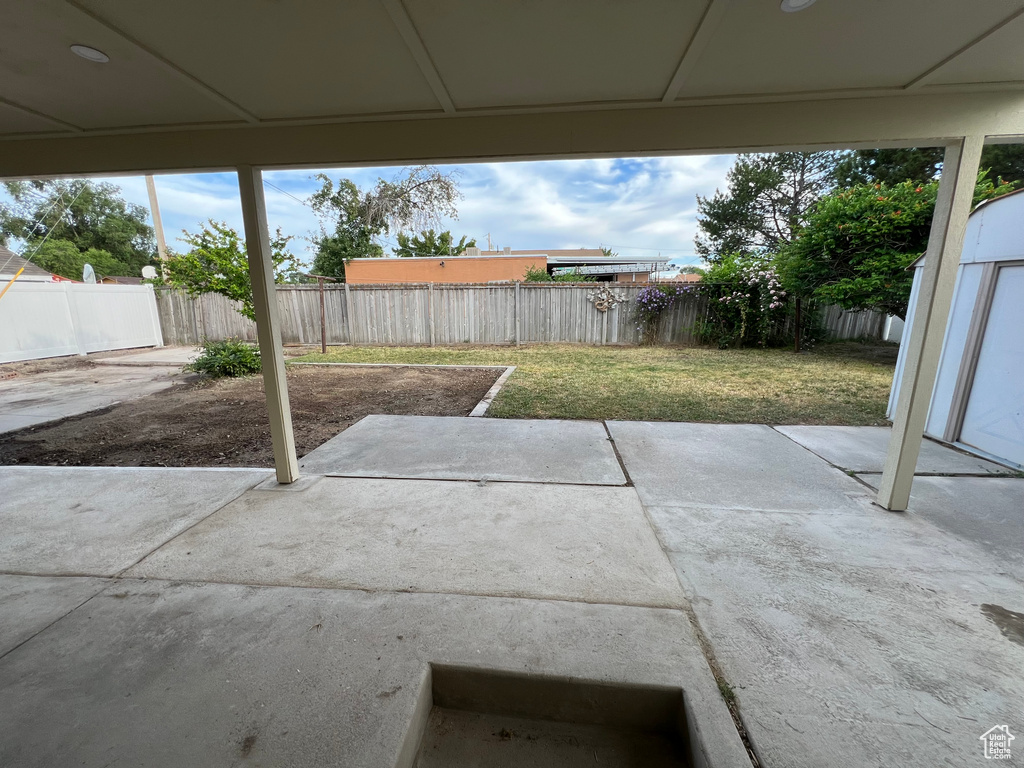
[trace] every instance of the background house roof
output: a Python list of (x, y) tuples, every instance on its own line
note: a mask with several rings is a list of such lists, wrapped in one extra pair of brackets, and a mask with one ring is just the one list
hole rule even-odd
[(50, 280), (54, 277), (50, 272), (26, 260), (0, 244), (0, 275), (5, 276), (8, 280), (24, 266), (25, 270), (19, 279), (41, 279)]

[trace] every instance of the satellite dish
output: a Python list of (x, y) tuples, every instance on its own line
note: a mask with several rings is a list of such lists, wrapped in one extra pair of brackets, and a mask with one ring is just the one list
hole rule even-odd
[(144, 279), (156, 279), (158, 274), (156, 268), (150, 265), (146, 265), (141, 269), (141, 274)]
[(83, 268), (83, 272), (82, 279), (84, 283), (96, 284), (97, 280), (95, 272), (93, 268), (90, 264), (86, 263)]

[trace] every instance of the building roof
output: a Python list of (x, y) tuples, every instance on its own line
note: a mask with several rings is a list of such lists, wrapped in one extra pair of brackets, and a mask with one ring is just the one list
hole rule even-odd
[(53, 279), (52, 273), (28, 261), (0, 244), (0, 274), (11, 277), (24, 267), (25, 271), (22, 274), (20, 279), (32, 278), (49, 280)]
[(696, 283), (701, 281), (703, 275), (694, 273), (682, 273), (666, 278), (659, 278), (659, 281), (666, 281), (688, 283)]
[(111, 282), (123, 285), (142, 285), (144, 278), (140, 277), (104, 275), (101, 279), (101, 282)]
[(553, 260), (568, 259), (608, 259), (600, 248), (595, 249), (581, 248), (578, 249), (519, 250), (502, 251), (496, 250), (484, 250), (480, 251), (480, 256), (490, 256), (511, 255), (515, 256), (534, 255), (547, 255), (551, 264)]

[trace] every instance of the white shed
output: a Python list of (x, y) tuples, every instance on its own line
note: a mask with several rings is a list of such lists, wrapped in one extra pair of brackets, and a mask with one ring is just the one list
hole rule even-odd
[[(979, 205), (969, 217), (956, 285), (925, 430), (925, 434), (989, 458), (1024, 468), (1024, 189)], [(923, 259), (917, 261), (904, 338), (908, 338), (923, 271)], [(889, 416), (895, 413), (904, 361), (904, 351), (901, 347), (889, 403)]]

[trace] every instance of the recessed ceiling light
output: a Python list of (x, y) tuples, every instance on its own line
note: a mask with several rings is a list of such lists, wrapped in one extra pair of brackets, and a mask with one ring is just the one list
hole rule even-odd
[(106, 54), (99, 50), (88, 46), (80, 45), (71, 45), (70, 50), (76, 55), (87, 60), (98, 63), (105, 63), (109, 62), (109, 58)]
[(805, 9), (812, 5), (817, 0), (782, 0), (781, 5), (781, 11), (789, 13), (800, 11)]

